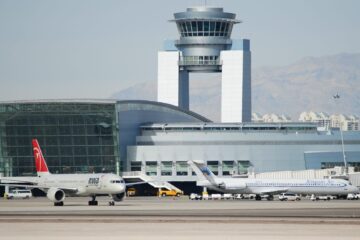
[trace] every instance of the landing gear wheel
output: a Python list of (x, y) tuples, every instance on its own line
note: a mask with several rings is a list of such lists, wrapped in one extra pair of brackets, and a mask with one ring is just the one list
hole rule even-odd
[(114, 206), (115, 204), (115, 202), (113, 201), (109, 201), (109, 206)]
[(63, 206), (64, 204), (62, 201), (60, 202), (54, 202), (54, 206)]
[(98, 205), (98, 201), (89, 201), (88, 204), (90, 206), (94, 206)]
[(256, 195), (255, 200), (257, 201), (261, 201), (261, 196), (260, 195)]
[(90, 206), (94, 206), (98, 205), (98, 201), (94, 200), (96, 199), (96, 196), (92, 196), (92, 200), (88, 202), (89, 207)]

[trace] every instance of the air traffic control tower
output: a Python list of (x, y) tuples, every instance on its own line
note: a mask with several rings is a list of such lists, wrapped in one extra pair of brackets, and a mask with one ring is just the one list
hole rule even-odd
[(251, 122), (251, 62), (250, 41), (246, 39), (234, 40), (230, 38), (234, 24), (240, 23), (235, 14), (224, 12), (222, 8), (206, 7), (194, 7), (192, 8), (187, 8), (186, 12), (175, 13), (172, 21), (176, 23), (180, 36), (180, 40), (166, 40), (164, 43), (164, 50), (158, 53), (158, 101), (175, 105), (187, 110), (189, 109), (189, 73), (203, 72), (207, 73), (222, 72), (221, 87), (221, 122)]

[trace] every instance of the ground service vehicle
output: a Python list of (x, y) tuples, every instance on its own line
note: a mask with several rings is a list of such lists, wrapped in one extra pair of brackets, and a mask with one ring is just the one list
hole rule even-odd
[(334, 196), (329, 195), (325, 195), (315, 196), (313, 193), (310, 198), (310, 200), (315, 201), (322, 200), (326, 201), (333, 200), (334, 198)]
[(347, 196), (347, 200), (359, 200), (360, 198), (360, 194), (355, 194), (349, 193)]
[(8, 199), (13, 199), (18, 198), (27, 199), (32, 197), (32, 192), (30, 190), (24, 189), (13, 189), (15, 190), (11, 190), (8, 194), (7, 192), (6, 197)]
[(184, 194), (182, 193), (184, 192), (173, 189), (161, 188), (160, 188), (158, 192), (158, 196), (163, 196), (161, 197), (170, 196), (175, 196), (179, 197), (180, 196)]
[(127, 190), (127, 196), (135, 196), (136, 195), (136, 191), (135, 188), (130, 188), (128, 189)]
[(191, 193), (189, 197), (190, 200), (202, 200), (202, 196), (198, 194), (194, 193)]
[(226, 193), (224, 194), (223, 194), (222, 198), (227, 200), (231, 199), (235, 199), (234, 198), (233, 194), (230, 194)]
[(297, 201), (301, 200), (301, 197), (299, 195), (290, 193), (283, 193), (279, 195), (279, 200), (282, 201)]

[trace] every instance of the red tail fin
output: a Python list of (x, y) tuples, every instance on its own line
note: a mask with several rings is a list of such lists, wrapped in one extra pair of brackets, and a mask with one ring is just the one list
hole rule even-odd
[(38, 139), (33, 139), (32, 142), (34, 156), (35, 160), (35, 164), (38, 175), (40, 174), (49, 173), (47, 165), (42, 153), (40, 146), (37, 140)]

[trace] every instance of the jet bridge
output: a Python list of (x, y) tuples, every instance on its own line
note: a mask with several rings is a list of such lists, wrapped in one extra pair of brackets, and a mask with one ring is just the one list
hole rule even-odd
[(142, 181), (146, 182), (150, 185), (155, 188), (165, 188), (169, 190), (171, 190), (182, 191), (182, 190), (173, 185), (166, 181), (161, 181), (155, 180), (150, 176), (147, 175), (140, 171), (133, 171), (131, 172), (123, 172), (122, 175), (123, 179), (127, 181), (133, 182), (138, 181)]

